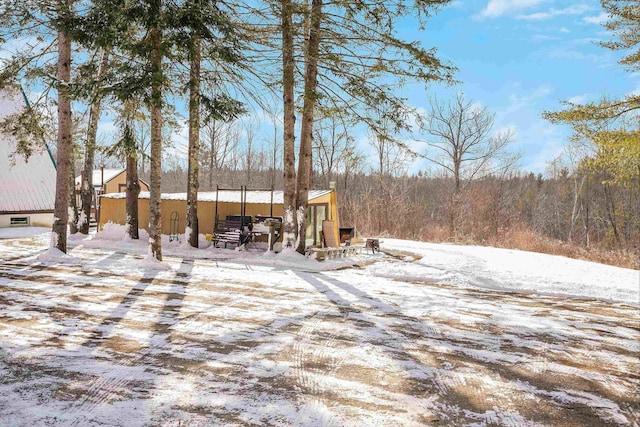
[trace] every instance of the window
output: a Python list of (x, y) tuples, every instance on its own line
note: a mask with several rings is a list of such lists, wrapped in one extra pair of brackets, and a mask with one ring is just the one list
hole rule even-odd
[(28, 217), (11, 217), (10, 220), (10, 225), (13, 226), (28, 226), (30, 223), (30, 218)]
[(327, 219), (328, 204), (309, 204), (307, 209), (306, 226), (306, 245), (309, 246), (322, 244), (321, 234), (322, 228), (322, 221)]

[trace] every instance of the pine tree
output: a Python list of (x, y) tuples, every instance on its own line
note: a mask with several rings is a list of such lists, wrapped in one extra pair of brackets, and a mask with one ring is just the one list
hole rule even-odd
[(70, 173), (72, 144), (71, 131), (71, 94), (70, 90), (71, 76), (71, 37), (66, 28), (71, 12), (72, 0), (60, 0), (57, 5), (58, 17), (57, 30), (58, 52), (57, 68), (58, 110), (58, 130), (56, 188), (54, 208), (54, 220), (52, 228), (52, 244), (63, 253), (67, 253), (67, 234), (68, 212), (70, 193), (67, 179)]
[[(198, 203), (199, 175), (200, 129), (200, 98), (201, 92), (200, 88), (201, 72), (201, 38), (199, 25), (193, 25), (191, 29), (190, 48), (189, 56), (190, 62), (189, 89), (189, 130), (188, 169), (187, 198), (187, 219), (186, 223), (189, 243), (193, 247), (198, 247), (198, 236), (199, 232), (197, 204)], [(192, 0), (190, 5), (195, 16), (199, 16), (202, 13), (200, 5), (200, 0)]]
[(161, 184), (162, 162), (163, 89), (165, 78), (162, 62), (164, 54), (162, 46), (163, 40), (162, 17), (162, 0), (149, 0), (148, 6), (146, 26), (148, 30), (148, 55), (149, 71), (151, 78), (151, 93), (147, 102), (151, 117), (151, 145), (150, 168), (150, 192), (149, 207), (150, 211), (149, 238), (149, 254), (158, 261), (162, 261), (161, 224)]
[(298, 239), (297, 252), (304, 254), (306, 249), (306, 220), (308, 205), (308, 196), (311, 185), (312, 167), (312, 143), (315, 107), (317, 94), (317, 80), (319, 53), (321, 38), (320, 28), (322, 20), (322, 0), (313, 0), (310, 13), (310, 25), (308, 41), (306, 45), (305, 56), (305, 72), (304, 99), (302, 119), (301, 139), (299, 151), (299, 165), (297, 177), (297, 188), (296, 201), (298, 216)]
[[(626, 185), (640, 179), (640, 154), (639, 131), (637, 123), (638, 114), (640, 110), (640, 95), (631, 94), (619, 99), (612, 99), (606, 96), (595, 102), (580, 104), (564, 102), (564, 110), (555, 112), (547, 111), (542, 115), (553, 123), (570, 125), (574, 132), (573, 139), (589, 141), (594, 144), (595, 152), (590, 164), (601, 168), (611, 175), (613, 181)], [(640, 67), (640, 18), (637, 1), (629, 0), (601, 0), (601, 5), (610, 18), (603, 26), (612, 33), (613, 40), (602, 42), (603, 47), (617, 51), (622, 51), (626, 55), (618, 62), (630, 72), (637, 72)]]
[(202, 86), (216, 86), (220, 76), (218, 71), (223, 64), (238, 64), (240, 60), (240, 40), (237, 27), (229, 18), (229, 12), (223, 2), (208, 0), (187, 0), (181, 3), (174, 4), (168, 23), (168, 37), (174, 49), (173, 55), (179, 58), (184, 56), (185, 62), (189, 62), (188, 81), (189, 137), (186, 227), (188, 235), (187, 239), (192, 247), (198, 247), (198, 223), (197, 204), (198, 190), (201, 116), (205, 116), (205, 122), (212, 120), (220, 120), (225, 121), (235, 117), (244, 112), (242, 103), (221, 94), (209, 99), (202, 90)]
[[(32, 46), (20, 52), (15, 53), (3, 66), (0, 72), (0, 87), (18, 81), (21, 75), (29, 74), (31, 78), (49, 81), (47, 89), (53, 87), (57, 92), (57, 138), (56, 185), (51, 245), (63, 252), (67, 253), (67, 229), (69, 217), (70, 195), (69, 177), (71, 173), (72, 135), (71, 99), (73, 95), (71, 89), (71, 49), (72, 35), (70, 29), (76, 13), (73, 8), (73, 0), (53, 0), (40, 2), (36, 5), (15, 0), (4, 1), (0, 9), (0, 27), (13, 38), (25, 35), (35, 35), (45, 48)], [(35, 108), (25, 110), (22, 116), (28, 119), (23, 121), (10, 118), (3, 124), (5, 128), (13, 126), (20, 128), (19, 150), (27, 155), (32, 148), (26, 136), (42, 134), (42, 126), (36, 123), (38, 116)], [(56, 49), (56, 65), (50, 62), (38, 63), (51, 52), (51, 45)], [(56, 78), (52, 81), (49, 77), (54, 66)]]
[(294, 247), (297, 234), (296, 180), (295, 167), (295, 111), (294, 98), (295, 76), (294, 45), (294, 32), (293, 23), (294, 7), (291, 0), (281, 0), (281, 7), (282, 63), (282, 81), (284, 110), (283, 114), (284, 136), (283, 150), (284, 168), (284, 195), (283, 247)]
[[(411, 5), (402, 0), (369, 4), (358, 2), (340, 1), (329, 4), (324, 12), (322, 1), (312, 0), (311, 7), (295, 5), (287, 0), (282, 2), (282, 33), (284, 117), (285, 164), (284, 168), (285, 212), (296, 212), (295, 217), (285, 219), (285, 244), (294, 239), (287, 237), (287, 226), (294, 225), (298, 253), (305, 251), (306, 213), (312, 173), (311, 147), (315, 106), (319, 103), (359, 122), (367, 124), (377, 134), (385, 136), (392, 131), (406, 128), (410, 110), (402, 99), (395, 95), (398, 85), (408, 78), (427, 83), (435, 81), (451, 82), (454, 68), (439, 61), (435, 55), (435, 50), (426, 50), (417, 43), (403, 41), (395, 35), (395, 20), (412, 13), (422, 17), (429, 17), (431, 12), (450, 0), (419, 1)], [(291, 69), (295, 69), (293, 17), (301, 13), (305, 15), (303, 52), (304, 58), (303, 116), (298, 163), (297, 183), (290, 151), (294, 141), (294, 114), (292, 108), (295, 83)], [(288, 206), (287, 195), (294, 191), (296, 206)], [(394, 124), (391, 129), (381, 126), (380, 116), (384, 123)], [(397, 79), (393, 84), (385, 83), (390, 77)]]

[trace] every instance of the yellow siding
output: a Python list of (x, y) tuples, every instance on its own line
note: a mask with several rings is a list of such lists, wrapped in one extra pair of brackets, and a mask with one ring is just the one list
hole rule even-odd
[[(126, 200), (122, 198), (101, 198), (101, 207), (99, 229), (103, 228), (104, 224), (110, 221), (114, 223), (124, 225), (126, 218)], [(185, 233), (186, 200), (161, 200), (162, 234), (171, 234), (171, 215), (174, 210), (179, 214), (178, 233)], [(198, 201), (199, 233), (204, 234), (213, 232), (216, 207), (215, 201)], [(309, 204), (327, 204), (329, 208), (330, 219), (334, 220), (334, 231), (338, 242), (337, 206), (335, 204), (335, 192), (312, 200)], [(229, 215), (240, 215), (240, 203), (234, 203), (218, 202), (218, 217), (224, 219)], [(247, 203), (246, 208), (246, 214), (254, 217), (258, 215), (267, 216), (271, 215), (271, 204), (255, 204)], [(139, 227), (148, 230), (149, 220), (149, 199), (139, 199)], [(273, 216), (283, 216), (284, 209), (283, 205), (273, 204)]]
[(124, 199), (118, 199), (100, 198), (100, 208), (99, 229), (102, 229), (104, 224), (108, 222), (112, 222), (118, 224), (124, 224), (125, 220), (125, 208)]
[(329, 209), (331, 218), (334, 222), (334, 231), (335, 241), (339, 243), (340, 242), (339, 235), (339, 220), (337, 206), (337, 202), (336, 191), (334, 190), (328, 195), (330, 198)]
[[(103, 228), (104, 224), (111, 222), (118, 224), (124, 225), (126, 221), (126, 203), (125, 199), (100, 198), (100, 208), (99, 229)], [(138, 213), (139, 227), (148, 230), (149, 218), (149, 204), (147, 199), (140, 199), (138, 202), (139, 215)]]
[(127, 172), (123, 171), (105, 184), (105, 193), (115, 193), (120, 192), (119, 188), (119, 184), (123, 184), (126, 185), (126, 173)]
[[(105, 184), (106, 194), (112, 193), (116, 193), (121, 192), (120, 185), (126, 186), (126, 170), (117, 175)], [(149, 186), (145, 183), (139, 180), (141, 191), (149, 191)]]
[[(162, 200), (161, 204), (162, 224), (162, 234), (171, 234), (171, 215), (174, 210), (179, 216), (178, 233), (185, 233), (186, 200)], [(100, 229), (106, 223), (110, 221), (114, 223), (124, 225), (126, 218), (126, 199), (101, 198)], [(199, 232), (203, 234), (213, 232), (215, 211), (215, 202), (205, 201), (198, 201)], [(229, 215), (240, 215), (240, 204), (234, 203), (220, 203), (218, 205), (218, 218), (225, 219)], [(148, 199), (139, 199), (139, 227), (148, 230), (149, 221), (149, 208)], [(246, 204), (246, 214), (254, 217), (258, 215), (269, 216), (271, 212), (270, 205), (260, 204)], [(283, 205), (273, 205), (273, 216), (283, 216)]]

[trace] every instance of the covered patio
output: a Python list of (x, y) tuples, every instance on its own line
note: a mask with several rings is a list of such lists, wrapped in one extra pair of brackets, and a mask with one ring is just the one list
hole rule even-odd
[[(256, 217), (284, 217), (284, 198), (283, 191), (260, 190), (235, 190), (221, 189), (217, 191), (198, 193), (198, 216), (199, 230), (201, 234), (212, 233), (216, 225), (216, 219), (223, 220), (229, 217), (245, 216)], [(321, 234), (323, 230), (322, 224), (325, 219), (333, 222), (333, 232), (335, 241), (339, 241), (339, 223), (335, 188), (326, 190), (310, 190), (309, 195), (309, 208), (307, 214), (307, 223), (306, 240), (307, 246), (321, 245), (322, 239)], [(176, 233), (183, 234), (185, 230), (185, 221), (187, 193), (162, 193), (161, 198), (162, 224), (162, 233), (168, 235)], [(126, 220), (126, 192), (101, 195), (100, 231), (108, 222), (124, 225)], [(149, 192), (141, 192), (139, 196), (139, 223), (141, 228), (148, 230), (149, 218)]]

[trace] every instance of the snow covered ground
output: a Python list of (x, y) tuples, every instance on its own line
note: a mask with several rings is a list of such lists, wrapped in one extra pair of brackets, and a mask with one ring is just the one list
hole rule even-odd
[[(515, 250), (476, 246), (464, 246), (445, 244), (434, 244), (391, 239), (385, 239), (383, 247), (403, 250), (422, 255), (415, 268), (422, 281), (426, 277), (436, 282), (457, 285), (467, 285), (499, 290), (531, 291), (541, 294), (573, 296), (621, 301), (633, 304), (640, 304), (640, 271), (636, 270), (626, 269), (558, 256)], [(405, 278), (410, 273), (412, 266), (403, 266), (399, 270), (383, 271), (380, 274), (398, 275)], [(381, 265), (381, 269), (385, 270), (386, 266)]]
[(191, 249), (178, 242), (164, 242), (162, 267), (145, 261), (146, 243), (128, 241), (117, 226), (95, 237), (70, 239), (70, 258), (47, 249), (50, 234), (43, 229), (0, 237), (0, 425), (323, 425), (485, 425), (638, 426), (640, 422), (640, 272), (558, 257), (503, 249), (432, 244), (386, 239), (381, 246), (388, 254), (362, 255), (345, 260), (319, 262), (293, 254), (275, 256), (254, 248), (239, 251), (211, 248)]

